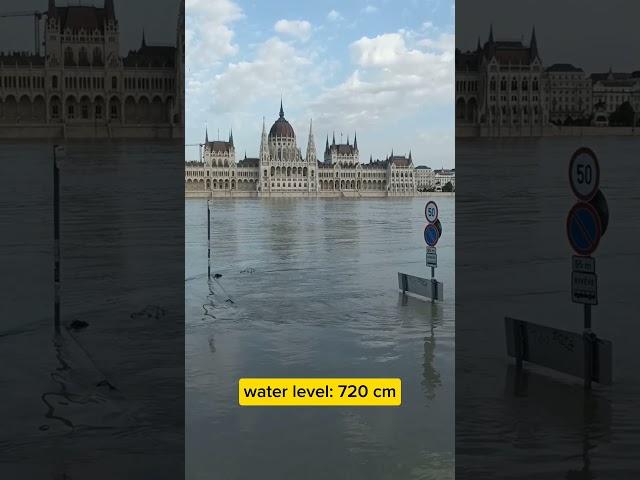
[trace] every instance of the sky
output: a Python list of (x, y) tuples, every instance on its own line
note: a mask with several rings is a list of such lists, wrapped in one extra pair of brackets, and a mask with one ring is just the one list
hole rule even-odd
[[(263, 116), (268, 130), (277, 118), (282, 97), (286, 119), (294, 126), (299, 147), (305, 155), (310, 122), (312, 118), (317, 155), (322, 159), (326, 137), (335, 131), (336, 142), (352, 140), (356, 131), (361, 162), (396, 154), (408, 154), (411, 149), (414, 164), (454, 168), (454, 2), (439, 0), (369, 0), (305, 2), (296, 1), (186, 0), (186, 144), (197, 144), (204, 140), (206, 125), (210, 139), (227, 139), (232, 127), (237, 158), (258, 155)], [(187, 147), (187, 159), (197, 159), (198, 147)]]
[(614, 71), (628, 72), (640, 69), (640, 59), (638, 55), (640, 2), (625, 0), (516, 0), (457, 0), (456, 5), (456, 46), (463, 50), (474, 49), (479, 36), (483, 44), (488, 38), (489, 25), (493, 23), (494, 39), (523, 39), (528, 46), (533, 25), (536, 30), (537, 43), (542, 60), (545, 65), (556, 63), (572, 63), (588, 72), (607, 72), (610, 66)]

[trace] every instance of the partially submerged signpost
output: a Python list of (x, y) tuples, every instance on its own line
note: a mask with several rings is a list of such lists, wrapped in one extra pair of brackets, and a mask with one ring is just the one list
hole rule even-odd
[(210, 279), (211, 277), (211, 224), (210, 203), (211, 199), (207, 199), (207, 245), (208, 267), (208, 274), (207, 278)]
[(604, 384), (612, 384), (612, 345), (610, 341), (599, 339), (591, 329), (591, 307), (598, 304), (596, 266), (595, 259), (590, 256), (596, 249), (608, 225), (608, 209), (606, 200), (599, 188), (600, 170), (597, 158), (593, 151), (587, 148), (580, 148), (573, 154), (569, 166), (569, 177), (571, 189), (579, 201), (570, 209), (566, 222), (566, 231), (569, 242), (576, 255), (572, 255), (571, 288), (572, 302), (584, 305), (584, 329), (582, 335), (509, 318), (505, 318), (505, 324), (508, 354), (516, 358), (517, 365), (520, 369), (523, 361), (529, 361), (561, 372), (584, 377), (585, 388), (591, 388), (592, 381)]
[(63, 152), (63, 148), (58, 145), (53, 145), (53, 203), (54, 237), (54, 329), (56, 333), (60, 333), (60, 283), (61, 277), (60, 270), (60, 181), (59, 176), (58, 151)]
[(443, 284), (435, 279), (435, 269), (437, 266), (437, 256), (436, 245), (442, 234), (442, 226), (438, 218), (439, 212), (437, 204), (433, 201), (429, 201), (425, 207), (425, 216), (428, 223), (424, 230), (424, 238), (427, 245), (426, 250), (426, 266), (431, 268), (431, 278), (430, 280), (398, 272), (399, 289), (405, 294), (408, 293), (431, 299), (432, 301), (443, 300)]

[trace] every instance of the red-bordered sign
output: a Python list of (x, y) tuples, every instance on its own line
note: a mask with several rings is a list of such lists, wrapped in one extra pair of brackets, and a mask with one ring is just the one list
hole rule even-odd
[(575, 151), (570, 161), (569, 168), (569, 179), (572, 191), (577, 198), (583, 201), (587, 201), (594, 197), (598, 190), (600, 181), (600, 169), (598, 160), (594, 152), (590, 149), (586, 147), (582, 147)]
[(577, 202), (571, 209), (567, 217), (566, 225), (566, 229), (569, 242), (575, 252), (579, 255), (587, 256), (595, 251), (599, 243), (601, 236), (601, 221), (598, 213), (594, 207), (590, 204), (585, 202)]
[(439, 210), (437, 204), (433, 201), (428, 201), (425, 207), (425, 216), (428, 222), (430, 223), (434, 223), (438, 220)]

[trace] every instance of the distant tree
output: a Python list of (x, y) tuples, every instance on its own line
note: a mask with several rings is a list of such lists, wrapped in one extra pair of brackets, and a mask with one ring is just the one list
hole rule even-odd
[(453, 190), (453, 186), (451, 182), (449, 181), (442, 187), (442, 191), (445, 192), (452, 192)]
[(613, 126), (633, 126), (635, 114), (634, 110), (630, 103), (626, 101), (619, 106), (609, 117), (609, 124)]

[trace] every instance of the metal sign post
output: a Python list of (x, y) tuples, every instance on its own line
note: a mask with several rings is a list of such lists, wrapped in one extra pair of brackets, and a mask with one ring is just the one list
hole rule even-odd
[(596, 155), (589, 148), (580, 148), (572, 155), (569, 167), (569, 177), (571, 189), (579, 201), (570, 209), (566, 222), (566, 231), (569, 242), (573, 250), (571, 274), (571, 296), (574, 303), (583, 304), (583, 333), (579, 334), (510, 318), (505, 318), (505, 326), (508, 355), (515, 357), (518, 369), (526, 361), (583, 378), (585, 388), (589, 389), (593, 381), (607, 385), (612, 383), (612, 343), (597, 337), (592, 330), (592, 306), (598, 304), (596, 265), (595, 259), (590, 256), (596, 249), (608, 225), (608, 206), (603, 193), (599, 190), (600, 170)]
[(54, 234), (54, 330), (58, 335), (60, 332), (60, 292), (61, 276), (60, 253), (60, 199), (59, 176), (59, 168), (57, 156), (57, 150), (62, 148), (58, 145), (53, 145), (53, 212)]
[(404, 294), (409, 293), (428, 298), (433, 302), (437, 300), (443, 300), (443, 284), (435, 279), (435, 269), (437, 266), (437, 256), (436, 245), (442, 234), (442, 226), (438, 218), (439, 211), (437, 204), (433, 201), (429, 201), (425, 207), (425, 216), (428, 222), (423, 232), (424, 240), (427, 245), (426, 250), (426, 265), (431, 271), (431, 276), (430, 280), (405, 274), (399, 272), (398, 275), (399, 288)]
[(208, 249), (207, 253), (208, 259), (208, 279), (212, 278), (211, 277), (211, 226), (210, 203), (210, 199), (207, 199), (207, 242)]
[(566, 224), (567, 235), (572, 248), (577, 255), (572, 256), (571, 287), (572, 302), (583, 304), (584, 386), (589, 390), (595, 372), (600, 368), (601, 359), (598, 348), (598, 338), (592, 331), (592, 305), (598, 305), (595, 259), (590, 256), (596, 249), (608, 223), (608, 208), (603, 193), (599, 190), (600, 176), (600, 168), (596, 155), (590, 148), (580, 148), (572, 155), (569, 166), (569, 180), (572, 191), (579, 201), (570, 209)]
[(435, 201), (429, 201), (425, 206), (425, 217), (428, 223), (425, 228), (424, 233), (424, 238), (427, 245), (426, 256), (426, 266), (431, 268), (431, 299), (433, 303), (436, 300), (441, 299), (438, 295), (438, 283), (435, 277), (435, 269), (437, 266), (437, 256), (436, 245), (442, 233), (442, 227), (439, 218), (439, 209)]

